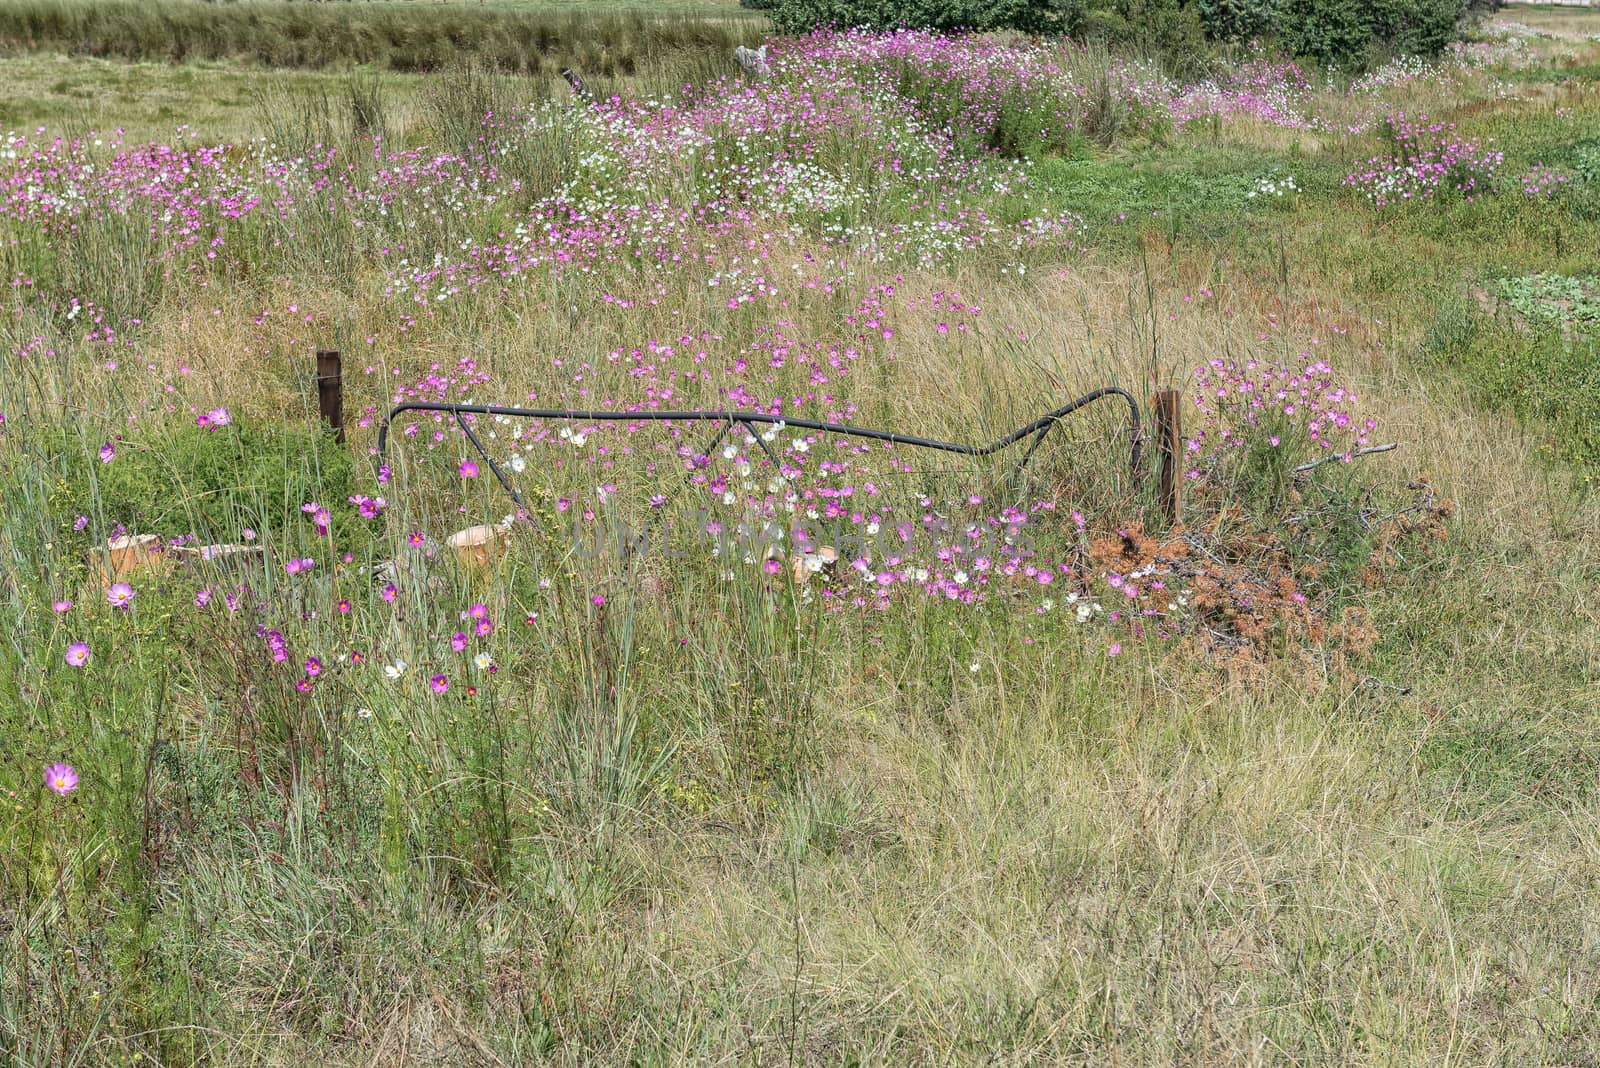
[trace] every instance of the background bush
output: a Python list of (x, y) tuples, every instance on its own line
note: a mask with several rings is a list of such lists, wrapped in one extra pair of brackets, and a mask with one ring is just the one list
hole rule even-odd
[(1083, 16), (1076, 31), (1080, 36), (1100, 40), (1116, 50), (1130, 50), (1161, 61), (1170, 73), (1183, 77), (1200, 76), (1209, 64), (1205, 27), (1195, 8), (1180, 0), (1115, 0), (1108, 5), (1100, 5)]
[(818, 26), (865, 27), (880, 31), (903, 26), (944, 30), (965, 29), (985, 30), (1015, 29), (1033, 32), (1073, 32), (1087, 7), (1086, 0), (778, 0), (771, 16), (779, 31), (795, 33), (806, 32)]
[(1384, 54), (1436, 55), (1460, 34), (1467, 12), (1467, 0), (1285, 0), (1275, 33), (1281, 46), (1294, 55), (1313, 59), (1326, 66), (1349, 70), (1363, 68)]
[(806, 32), (818, 26), (861, 27), (884, 31), (902, 26), (943, 30), (966, 29), (986, 30), (1009, 29), (1092, 38), (1162, 60), (1173, 74), (1198, 75), (1208, 64), (1207, 40), (1230, 42), (1267, 38), (1295, 57), (1312, 59), (1330, 68), (1359, 70), (1396, 53), (1433, 57), (1460, 34), (1468, 16), (1491, 10), (1497, 0), (744, 0), (750, 6), (771, 6), (774, 23), (782, 32)]
[(1195, 10), (1211, 38), (1227, 41), (1245, 41), (1270, 36), (1276, 33), (1283, 14), (1284, 0), (1196, 0)]

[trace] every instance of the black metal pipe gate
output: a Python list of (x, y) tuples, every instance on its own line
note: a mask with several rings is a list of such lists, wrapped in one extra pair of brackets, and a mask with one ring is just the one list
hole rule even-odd
[(647, 422), (651, 421), (716, 422), (723, 425), (704, 451), (708, 456), (735, 426), (745, 427), (776, 467), (780, 461), (755, 429), (760, 424), (784, 426), (977, 457), (995, 454), (1033, 434), (1033, 440), (1017, 466), (1021, 470), (1057, 422), (1099, 399), (1120, 396), (1128, 406), (1131, 424), (1130, 470), (1136, 474), (1140, 469), (1143, 445), (1141, 413), (1137, 400), (1126, 390), (1113, 386), (1093, 390), (986, 445), (972, 445), (849, 425), (747, 411), (659, 411), (637, 412), (544, 409), (437, 402), (406, 402), (393, 406), (380, 425), (377, 446), (380, 463), (385, 461), (391, 424), (397, 416), (410, 411), (428, 411), (453, 414), (462, 431), (518, 506), (526, 511), (526, 502), (493, 459), (466, 419), (469, 414), (583, 422)]

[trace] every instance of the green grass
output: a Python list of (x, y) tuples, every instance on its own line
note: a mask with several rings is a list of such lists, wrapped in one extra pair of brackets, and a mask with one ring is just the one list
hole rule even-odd
[(57, 51), (93, 57), (174, 62), (245, 61), (268, 67), (317, 69), (363, 65), (404, 72), (436, 71), (467, 56), (502, 71), (536, 74), (572, 65), (588, 74), (625, 75), (668, 57), (697, 52), (727, 56), (746, 30), (760, 31), (761, 21), (685, 15), (684, 9), (601, 5), (594, 7), (455, 6), (445, 15), (432, 5), (260, 2), (218, 5), (190, 0), (154, 0), (148, 3), (90, 0), (20, 0), (0, 8), (0, 49)]

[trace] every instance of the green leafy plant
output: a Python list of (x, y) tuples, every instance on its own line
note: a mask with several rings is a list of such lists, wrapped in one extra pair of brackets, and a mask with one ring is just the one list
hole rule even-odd
[(357, 491), (351, 455), (318, 427), (260, 426), (236, 419), (215, 431), (180, 425), (115, 443), (113, 459), (105, 463), (95, 454), (99, 443), (81, 441), (62, 429), (42, 434), (43, 454), (60, 467), (52, 502), (59, 523), (70, 524), (77, 515), (98, 516), (109, 529), (119, 524), (130, 530), (169, 538), (192, 534), (204, 541), (236, 541), (245, 527), (269, 529), (313, 500), (328, 507), (334, 543), (346, 552), (363, 549), (371, 542), (370, 525), (347, 499)]

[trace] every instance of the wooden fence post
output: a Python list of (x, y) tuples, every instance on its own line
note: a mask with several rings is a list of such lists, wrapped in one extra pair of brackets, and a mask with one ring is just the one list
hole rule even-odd
[(1178, 390), (1163, 390), (1156, 393), (1154, 402), (1159, 470), (1159, 505), (1168, 524), (1181, 523), (1182, 511), (1182, 481), (1179, 468), (1182, 460), (1181, 435), (1181, 420)]
[(316, 355), (316, 379), (321, 417), (335, 432), (335, 441), (342, 444), (345, 440), (342, 389), (342, 368), (340, 352), (333, 350), (317, 350)]

